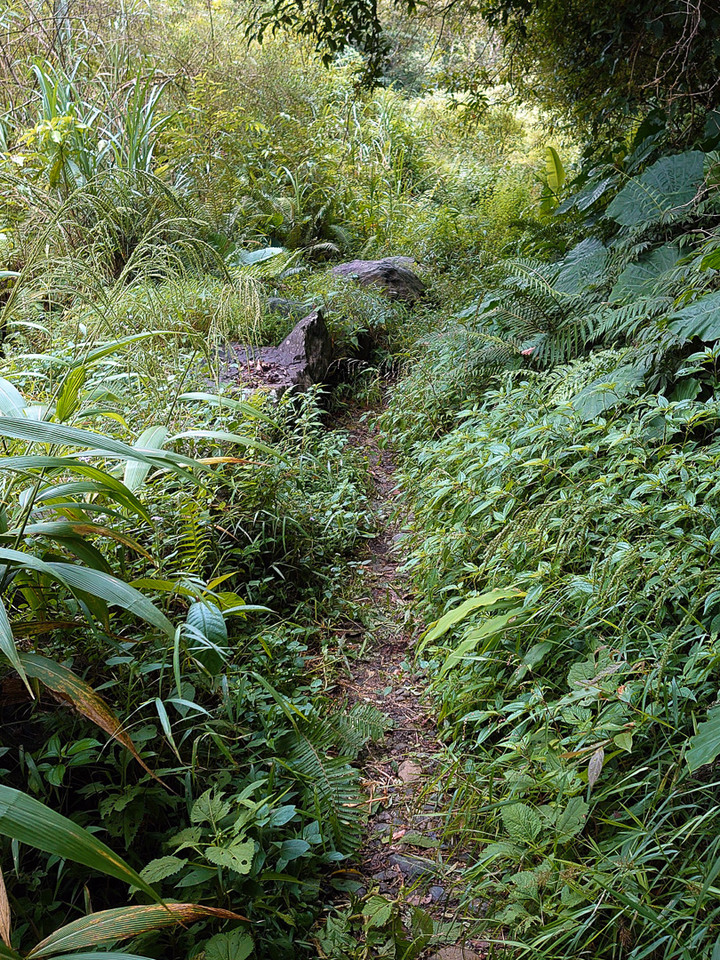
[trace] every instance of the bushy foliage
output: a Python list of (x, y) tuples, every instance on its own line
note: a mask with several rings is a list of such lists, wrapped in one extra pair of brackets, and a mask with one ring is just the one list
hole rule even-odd
[[(467, 755), (462, 791), (472, 790), (478, 809), (471, 821), (477, 862), (465, 872), (473, 895), (491, 905), (483, 933), (503, 942), (508, 935), (524, 953), (545, 957), (658, 957), (711, 956), (717, 939), (715, 907), (707, 892), (714, 876), (716, 719), (715, 500), (717, 454), (716, 203), (715, 155), (706, 149), (666, 155), (642, 137), (622, 163), (584, 172), (555, 212), (566, 238), (542, 226), (526, 235), (534, 256), (508, 257), (489, 278), (479, 297), (440, 333), (397, 390), (388, 415), (405, 452), (404, 490), (412, 512), (409, 567), (431, 624), (421, 644), (448, 739)], [(689, 903), (688, 884), (699, 892)]]

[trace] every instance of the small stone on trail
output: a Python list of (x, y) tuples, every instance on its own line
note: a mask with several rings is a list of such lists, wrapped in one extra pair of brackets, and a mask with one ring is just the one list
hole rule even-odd
[(438, 901), (444, 897), (445, 891), (443, 887), (438, 885), (434, 885), (429, 888), (429, 893), (433, 901)]
[(405, 784), (409, 784), (414, 783), (421, 779), (422, 775), (422, 767), (413, 761), (405, 760), (398, 766), (398, 778)]
[(441, 948), (428, 959), (431, 960), (481, 960), (480, 955), (468, 948), (459, 946), (446, 946)]
[(389, 861), (392, 865), (397, 867), (406, 878), (411, 880), (437, 872), (437, 865), (432, 861), (422, 858), (393, 854), (389, 857)]

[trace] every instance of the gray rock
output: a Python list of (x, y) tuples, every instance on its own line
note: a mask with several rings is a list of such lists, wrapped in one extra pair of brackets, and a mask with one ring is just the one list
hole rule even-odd
[(438, 901), (442, 899), (445, 895), (445, 891), (443, 887), (438, 885), (434, 885), (429, 887), (428, 893), (429, 893), (433, 901)]
[(473, 950), (462, 946), (447, 946), (439, 948), (441, 949), (432, 955), (428, 960), (481, 960), (480, 955)]
[(335, 266), (332, 270), (333, 275), (352, 277), (362, 286), (377, 286), (383, 289), (390, 299), (398, 300), (411, 304), (415, 303), (424, 296), (425, 286), (419, 278), (410, 268), (414, 262), (408, 257), (389, 257), (376, 261), (356, 260)]
[(269, 387), (275, 390), (279, 396), (287, 390), (298, 391), (306, 390), (313, 384), (326, 382), (333, 359), (332, 343), (321, 309), (316, 309), (297, 324), (278, 347), (263, 347), (258, 351), (248, 347), (240, 347), (236, 354), (238, 362), (240, 379), (254, 387)]
[[(405, 760), (398, 766), (398, 777), (404, 784), (409, 785), (421, 780), (423, 771), (421, 765), (411, 760)], [(402, 692), (397, 694), (396, 699), (400, 699), (406, 695)]]
[(408, 855), (392, 854), (389, 858), (389, 862), (393, 865), (399, 868), (403, 875), (408, 879), (413, 880), (425, 876), (437, 873), (437, 865), (432, 861), (419, 857)]

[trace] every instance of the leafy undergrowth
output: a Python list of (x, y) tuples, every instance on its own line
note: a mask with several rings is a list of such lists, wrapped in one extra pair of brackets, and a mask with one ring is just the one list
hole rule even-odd
[(623, 162), (587, 169), (554, 213), (561, 231), (535, 231), (525, 256), (506, 260), (481, 296), (440, 332), (396, 391), (386, 425), (404, 440), (404, 497), (413, 519), (406, 536), (409, 566), (430, 626), (420, 643), (445, 739), (464, 764), (453, 767), (460, 818), (450, 817), (448, 831), (462, 830), (475, 853), (465, 872), (469, 896), (488, 905), (479, 929), (504, 957), (512, 944), (519, 955), (548, 958), (581, 957), (684, 958), (717, 956), (720, 932), (715, 892), (718, 821), (716, 759), (720, 750), (718, 719), (718, 479), (720, 409), (717, 398), (717, 160), (711, 135), (687, 152), (673, 152), (658, 129), (643, 128)]
[[(338, 702), (335, 682), (369, 648), (376, 619), (364, 600), (367, 544), (381, 529), (363, 446), (331, 417), (346, 402), (379, 408), (389, 383), (391, 398), (378, 429), (400, 456), (405, 570), (415, 594), (403, 600), (426, 625), (411, 678), (426, 677), (448, 768), (434, 767), (438, 850), (457, 849), (458, 916), (477, 918), (475, 933), (499, 956), (717, 960), (720, 950), (718, 906), (718, 587), (720, 116), (708, 108), (649, 109), (607, 148), (591, 143), (568, 174), (531, 119), (481, 95), (478, 115), (439, 78), (446, 66), (430, 37), (426, 69), (408, 55), (409, 84), (362, 92), (363, 58), (349, 50), (322, 72), (305, 45), (282, 34), (248, 48), (233, 6), (187, 3), (184, 16), (157, 0), (152, 31), (139, 8), (48, 44), (30, 12), (11, 8), (1, 88), (10, 108), (0, 124), (0, 490), (0, 854), (0, 956), (129, 956), (204, 958), (411, 957), (430, 943), (424, 912), (370, 884), (338, 919), (323, 914), (363, 839), (368, 808), (360, 773), (365, 750), (388, 726), (378, 705)], [(320, 391), (279, 399), (229, 382), (226, 346), (276, 344), (310, 305), (323, 305), (337, 358), (334, 400)], [(412, 310), (332, 274), (333, 261), (390, 254), (413, 256), (429, 294)]]

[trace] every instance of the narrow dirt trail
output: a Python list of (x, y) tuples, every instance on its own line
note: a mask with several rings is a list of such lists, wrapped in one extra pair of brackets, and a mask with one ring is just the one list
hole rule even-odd
[(367, 565), (363, 594), (359, 599), (375, 625), (364, 658), (352, 662), (349, 676), (339, 681), (345, 701), (373, 703), (393, 724), (383, 741), (373, 747), (363, 762), (364, 785), (371, 803), (366, 839), (354, 863), (366, 891), (427, 911), (444, 933), (430, 953), (439, 960), (478, 960), (486, 954), (482, 941), (463, 941), (469, 917), (460, 913), (458, 884), (467, 859), (462, 836), (451, 828), (447, 787), (448, 759), (438, 738), (430, 699), (423, 696), (428, 682), (423, 672), (415, 666), (412, 646), (423, 626), (413, 621), (411, 585), (401, 568), (405, 559), (396, 515), (397, 497), (396, 465), (391, 451), (378, 447), (378, 435), (372, 427), (356, 419), (349, 427), (349, 443), (364, 450), (375, 489), (373, 507), (379, 522), (379, 534), (369, 543), (370, 559)]

